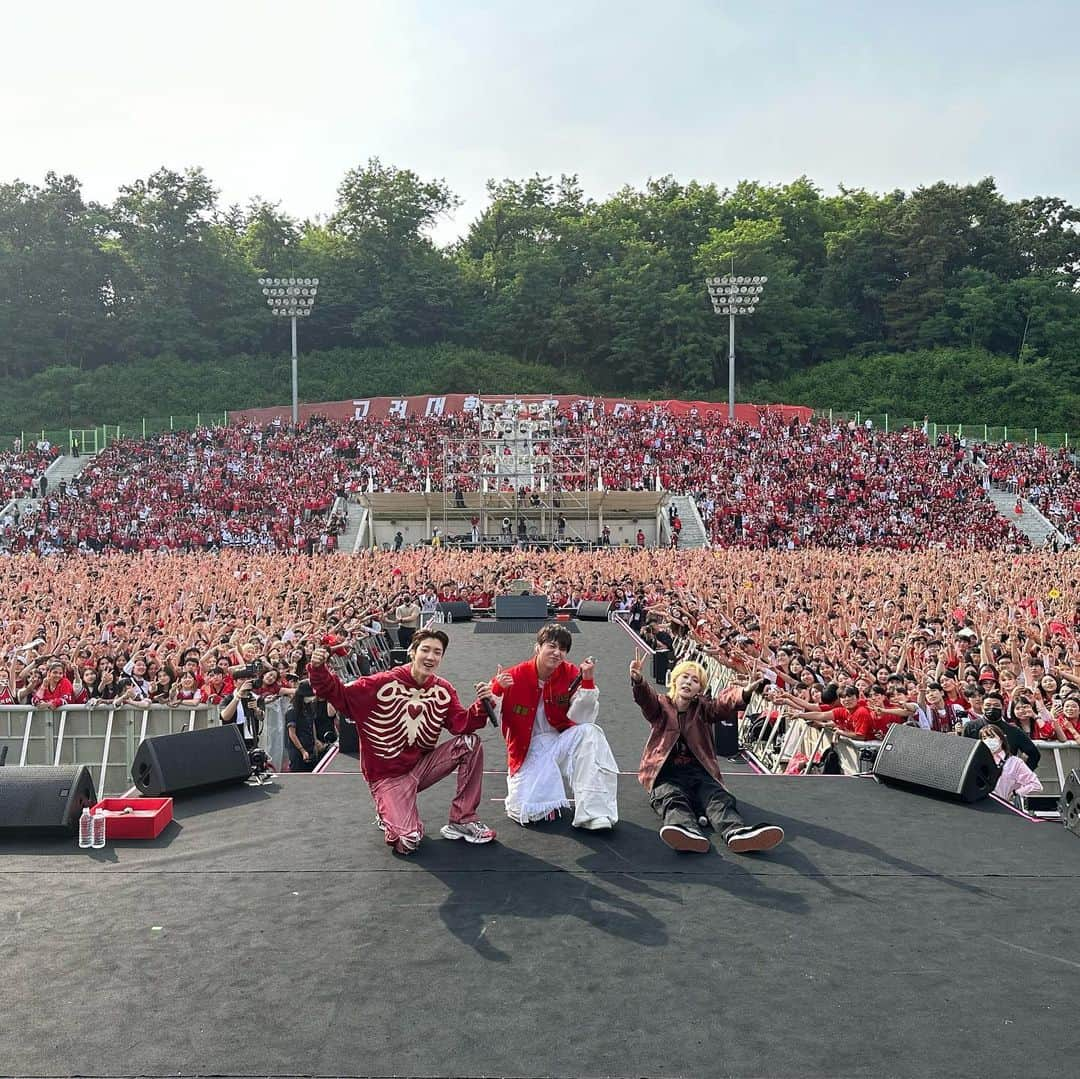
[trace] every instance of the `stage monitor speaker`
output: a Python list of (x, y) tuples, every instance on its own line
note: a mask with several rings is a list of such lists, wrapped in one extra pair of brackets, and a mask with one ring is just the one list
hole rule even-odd
[(84, 808), (93, 806), (97, 800), (95, 787), (89, 768), (79, 765), (30, 765), (18, 767), (4, 767), (0, 772), (0, 829), (5, 833), (24, 830), (74, 830)]
[(873, 771), (878, 779), (937, 791), (957, 796), (965, 802), (972, 803), (989, 796), (995, 784), (997, 773), (992, 755), (981, 740), (894, 723), (889, 729), (878, 752)]
[(468, 602), (458, 601), (438, 603), (438, 611), (443, 614), (448, 622), (470, 621), (472, 616), (472, 610)]
[(1075, 834), (1080, 836), (1080, 770), (1073, 769), (1064, 784), (1058, 805), (1058, 809), (1062, 822), (1068, 830)]
[(359, 752), (359, 740), (357, 727), (352, 720), (339, 713), (336, 719), (338, 739), (338, 752), (351, 754)]
[(540, 596), (534, 595), (520, 596), (514, 595), (502, 595), (495, 598), (495, 612), (497, 620), (508, 619), (527, 619), (542, 620), (548, 618), (548, 602), (546, 594)]
[(613, 604), (607, 601), (598, 601), (582, 600), (575, 615), (579, 620), (598, 620), (607, 621)]
[(237, 724), (223, 724), (217, 727), (147, 738), (138, 746), (131, 769), (132, 779), (141, 793), (154, 797), (167, 796), (199, 788), (246, 780), (251, 774), (248, 751)]

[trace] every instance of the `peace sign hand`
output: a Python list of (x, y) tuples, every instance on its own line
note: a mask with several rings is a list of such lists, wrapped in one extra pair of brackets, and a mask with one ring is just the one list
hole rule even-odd
[(513, 686), (514, 682), (513, 676), (500, 665), (498, 665), (496, 675), (494, 681), (505, 690)]
[(639, 684), (642, 680), (642, 668), (644, 661), (644, 655), (639, 649), (635, 647), (633, 660), (629, 663), (629, 670), (631, 681)]

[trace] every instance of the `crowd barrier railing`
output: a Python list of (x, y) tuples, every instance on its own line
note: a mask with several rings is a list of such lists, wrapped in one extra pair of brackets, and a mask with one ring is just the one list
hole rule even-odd
[(1080, 768), (1080, 742), (1040, 741), (1034, 742), (1040, 753), (1040, 760), (1035, 772), (1043, 787), (1041, 792), (1020, 799), (1022, 808), (1032, 815), (1048, 819), (1060, 819), (1057, 804), (1066, 783), (1072, 771)]
[(7, 767), (34, 765), (83, 765), (90, 767), (98, 794), (114, 796), (131, 789), (131, 766), (138, 747), (145, 738), (216, 726), (220, 721), (220, 706), (187, 707), (112, 705), (103, 704), (95, 707), (79, 706), (52, 709), (23, 705), (0, 705), (0, 752), (7, 747)]

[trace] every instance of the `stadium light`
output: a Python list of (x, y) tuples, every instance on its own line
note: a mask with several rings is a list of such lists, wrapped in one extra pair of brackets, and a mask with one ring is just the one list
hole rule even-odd
[(727, 274), (722, 276), (705, 278), (705, 282), (716, 314), (729, 316), (729, 420), (733, 420), (735, 413), (735, 320), (738, 315), (753, 315), (768, 280), (767, 276), (750, 276)]
[(291, 318), (292, 368), (292, 419), (294, 427), (298, 425), (297, 318), (311, 316), (319, 283), (319, 278), (288, 278), (266, 277), (257, 279), (272, 315)]

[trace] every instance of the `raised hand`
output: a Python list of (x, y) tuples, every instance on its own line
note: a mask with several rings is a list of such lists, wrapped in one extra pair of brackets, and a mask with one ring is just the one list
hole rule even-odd
[(308, 663), (309, 668), (312, 666), (317, 667), (322, 666), (326, 663), (329, 656), (328, 650), (322, 646), (318, 646), (313, 651)]
[(644, 653), (639, 649), (635, 647), (633, 660), (629, 663), (629, 671), (631, 680), (636, 683), (642, 681), (642, 668), (644, 661)]
[(498, 683), (503, 689), (507, 689), (513, 686), (514, 682), (513, 676), (500, 665), (498, 665), (496, 675), (494, 681)]

